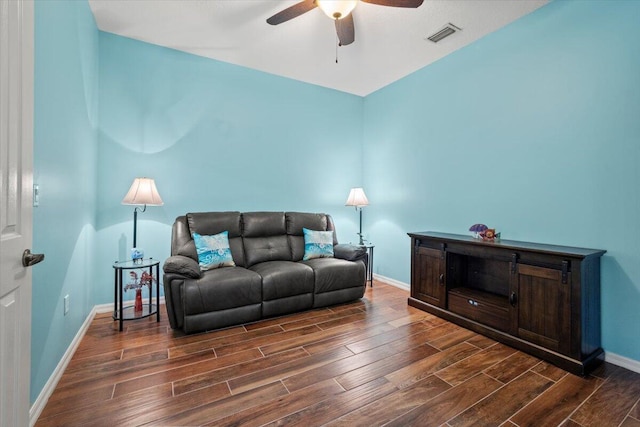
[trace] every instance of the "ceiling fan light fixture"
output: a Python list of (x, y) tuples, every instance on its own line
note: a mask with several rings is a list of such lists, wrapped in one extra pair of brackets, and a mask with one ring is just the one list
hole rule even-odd
[(318, 6), (326, 15), (332, 19), (341, 19), (349, 15), (357, 5), (358, 0), (316, 0)]

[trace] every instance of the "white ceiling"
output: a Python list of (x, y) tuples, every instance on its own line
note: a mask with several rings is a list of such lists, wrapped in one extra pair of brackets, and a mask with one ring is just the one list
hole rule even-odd
[[(338, 61), (336, 65), (336, 36), (334, 24), (319, 8), (277, 26), (268, 25), (265, 19), (298, 1), (250, 0), (88, 0), (100, 30), (151, 43), (358, 95), (365, 96), (461, 48), (546, 4), (549, 0), (427, 0), (417, 9), (394, 8), (359, 2), (353, 14), (355, 27), (355, 43), (337, 49)], [(463, 30), (437, 44), (424, 39), (450, 22)]]

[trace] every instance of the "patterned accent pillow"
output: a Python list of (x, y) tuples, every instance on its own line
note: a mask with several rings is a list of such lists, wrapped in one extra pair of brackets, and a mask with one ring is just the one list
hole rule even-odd
[(316, 258), (329, 258), (334, 257), (333, 242), (333, 231), (316, 231), (303, 228), (305, 246), (305, 250), (303, 260), (308, 260)]
[(228, 236), (228, 230), (215, 235), (201, 235), (197, 233), (192, 233), (194, 240), (201, 270), (208, 270), (222, 267), (235, 266), (230, 248)]

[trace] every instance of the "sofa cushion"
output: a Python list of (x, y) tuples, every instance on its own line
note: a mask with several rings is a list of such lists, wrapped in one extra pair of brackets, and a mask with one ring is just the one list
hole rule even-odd
[(322, 231), (310, 230), (306, 228), (303, 228), (305, 246), (305, 250), (303, 260), (308, 260), (316, 258), (330, 258), (334, 256), (333, 245), (333, 233), (330, 231)]
[(225, 231), (229, 231), (229, 237), (237, 237), (241, 236), (241, 216), (240, 212), (205, 212), (203, 213), (188, 213), (187, 216), (189, 227), (192, 233), (195, 232), (204, 235), (213, 235)]
[[(241, 234), (241, 216), (240, 212), (206, 212), (204, 213), (191, 213), (187, 214), (187, 219), (190, 231), (190, 233), (197, 233), (201, 235), (214, 235), (227, 230), (229, 243), (234, 263), (239, 266), (245, 266), (244, 253)], [(194, 245), (194, 252), (193, 256), (195, 260), (198, 260)], [(193, 244), (193, 239), (190, 243)]]
[(264, 301), (273, 300), (296, 295), (310, 293), (314, 293), (314, 274), (312, 268), (306, 265), (289, 261), (272, 261), (256, 264), (248, 269), (259, 274), (262, 278), (262, 297)]
[(185, 315), (191, 315), (261, 303), (262, 299), (262, 293), (261, 278), (257, 273), (241, 267), (230, 267), (205, 271), (200, 279), (185, 281), (182, 291), (183, 310)]
[(355, 262), (333, 258), (319, 258), (300, 262), (314, 269), (315, 281), (314, 290), (315, 294), (339, 290), (351, 287), (360, 287), (365, 285), (365, 267), (363, 262)]
[(228, 232), (226, 231), (213, 235), (201, 235), (194, 232), (193, 236), (198, 256), (199, 267), (203, 270), (208, 270), (216, 268), (235, 266), (229, 245)]
[(285, 218), (284, 212), (251, 212), (242, 214), (243, 228), (243, 237), (265, 237), (282, 235), (286, 235)]
[(333, 223), (330, 218), (325, 214), (291, 212), (286, 213), (286, 228), (293, 261), (299, 261), (303, 259), (305, 247), (303, 228), (321, 231), (333, 231), (333, 245), (337, 244)]
[(252, 212), (242, 214), (243, 224), (243, 238), (246, 264), (248, 267), (262, 262), (275, 261), (291, 261), (291, 252), (286, 234), (285, 219), (285, 214), (281, 212)]
[(327, 230), (327, 218), (326, 214), (314, 213), (287, 212), (286, 215), (286, 232), (290, 235), (296, 235), (303, 236), (303, 228), (325, 231)]

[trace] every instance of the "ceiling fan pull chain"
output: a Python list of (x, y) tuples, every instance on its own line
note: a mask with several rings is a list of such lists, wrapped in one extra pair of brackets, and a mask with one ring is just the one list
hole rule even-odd
[(338, 54), (339, 40), (337, 34), (336, 35), (336, 57), (335, 61), (337, 65), (338, 63)]

